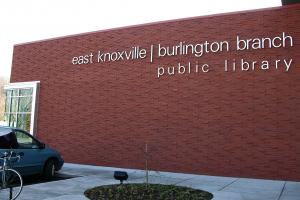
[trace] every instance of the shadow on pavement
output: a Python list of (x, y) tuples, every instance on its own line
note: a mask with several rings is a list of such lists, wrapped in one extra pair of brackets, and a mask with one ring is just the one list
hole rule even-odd
[(23, 177), (24, 186), (29, 185), (31, 185), (36, 184), (49, 182), (56, 181), (64, 180), (74, 178), (80, 177), (81, 176), (76, 176), (67, 174), (57, 173), (54, 178), (50, 179), (52, 180), (47, 180), (40, 176), (27, 176)]

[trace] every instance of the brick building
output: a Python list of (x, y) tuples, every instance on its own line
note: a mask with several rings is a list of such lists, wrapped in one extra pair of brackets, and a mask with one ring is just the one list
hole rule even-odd
[(107, 30), (15, 45), (12, 64), (11, 83), (39, 81), (38, 101), (35, 112), (38, 117), (32, 126), (37, 127), (34, 131), (38, 138), (59, 150), (67, 162), (71, 162), (95, 165), (143, 169), (145, 165), (145, 147), (147, 143), (149, 168), (155, 170), (227, 176), (279, 179), (300, 180), (300, 19), (300, 5), (289, 6), (168, 21)]

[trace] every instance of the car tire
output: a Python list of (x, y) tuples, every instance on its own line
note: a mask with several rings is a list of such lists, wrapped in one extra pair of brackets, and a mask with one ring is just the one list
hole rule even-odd
[(43, 176), (45, 179), (49, 180), (53, 178), (55, 174), (55, 162), (52, 158), (51, 160), (48, 160), (45, 165), (44, 167)]

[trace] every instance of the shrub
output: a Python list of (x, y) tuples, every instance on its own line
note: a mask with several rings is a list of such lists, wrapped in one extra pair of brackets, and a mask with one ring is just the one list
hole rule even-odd
[(151, 184), (125, 184), (121, 185), (109, 185), (96, 187), (88, 190), (84, 193), (89, 199), (94, 200), (210, 200), (214, 197), (211, 193), (186, 187), (182, 187), (173, 185)]

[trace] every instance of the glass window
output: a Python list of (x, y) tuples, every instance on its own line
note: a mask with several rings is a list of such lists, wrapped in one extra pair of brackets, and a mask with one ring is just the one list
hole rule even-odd
[(9, 141), (6, 136), (0, 136), (0, 149), (9, 149), (10, 148), (10, 144)]
[(8, 126), (15, 127), (28, 131), (30, 131), (31, 118), (32, 104), (32, 92), (33, 92), (32, 88), (21, 88), (19, 89), (15, 89), (7, 90), (6, 93), (6, 101), (5, 114)]
[(19, 94), (18, 90), (19, 89), (12, 89), (11, 92), (12, 90), (11, 96), (18, 96), (19, 95), (18, 92)]
[(12, 90), (6, 90), (6, 97), (11, 97), (12, 95)]
[(33, 82), (12, 83), (4, 87), (6, 92), (5, 111), (5, 123), (9, 126), (19, 128), (27, 131), (34, 135), (36, 124), (35, 126), (36, 120), (36, 109), (35, 105), (37, 105), (37, 95), (39, 88), (39, 81)]
[(23, 96), (31, 96), (33, 91), (32, 92), (32, 88), (28, 88), (24, 89), (20, 89), (19, 92), (20, 94), (18, 95)]
[[(9, 120), (10, 114), (6, 113), (5, 112), (4, 117), (5, 122), (8, 122)], [(7, 123), (7, 125), (8, 125), (8, 124)]]
[(11, 105), (10, 112), (17, 112), (18, 108), (18, 97), (13, 97), (10, 99), (12, 99), (11, 103), (12, 101)]
[(19, 97), (19, 105), (18, 112), (31, 112), (32, 98), (30, 97)]
[(16, 138), (19, 146), (19, 148), (33, 148), (33, 147), (38, 145), (36, 141), (31, 137), (23, 132), (19, 131), (15, 131)]
[(11, 97), (10, 96), (6, 96), (5, 108), (5, 112), (9, 112), (10, 111), (11, 103)]
[(18, 144), (16, 136), (12, 131), (11, 133), (9, 133), (0, 137), (0, 149), (15, 149), (19, 147)]
[(30, 130), (30, 126), (31, 116), (30, 114), (18, 114), (17, 117), (18, 121), (17, 119), (17, 127), (19, 128), (27, 131)]
[(15, 114), (9, 114), (9, 126), (12, 127), (16, 127), (16, 125), (17, 119)]

